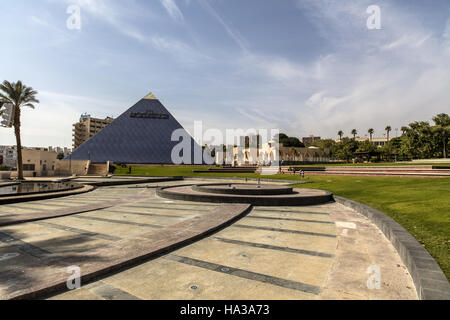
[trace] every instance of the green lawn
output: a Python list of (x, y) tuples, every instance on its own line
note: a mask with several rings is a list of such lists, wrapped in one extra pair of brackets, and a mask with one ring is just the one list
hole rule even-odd
[[(341, 176), (310, 176), (307, 180), (313, 182), (306, 187), (328, 190), (337, 195), (363, 203), (383, 212), (395, 220), (411, 233), (418, 241), (422, 243), (439, 264), (449, 280), (450, 277), (450, 179), (428, 178), (369, 177)], [(297, 185), (301, 188), (305, 185)]]
[[(399, 223), (421, 242), (440, 265), (449, 280), (450, 277), (450, 178), (421, 178), (334, 176), (306, 176), (305, 180), (311, 183), (305, 186), (304, 184), (297, 186), (327, 190), (337, 195), (361, 202), (385, 213)], [(193, 174), (193, 167), (187, 166), (159, 166), (155, 167), (132, 167), (132, 175), (141, 176), (205, 176), (238, 177), (299, 180), (300, 176), (286, 175), (260, 176), (256, 174), (235, 174), (211, 173)], [(115, 174), (128, 174), (127, 169), (117, 169)], [(195, 167), (195, 170), (208, 169), (204, 167)]]
[(404, 162), (406, 163), (398, 162), (394, 163), (390, 162), (389, 163), (381, 162), (379, 163), (349, 163), (327, 164), (318, 164), (298, 165), (294, 165), (292, 166), (309, 167), (334, 167), (343, 166), (347, 167), (347, 166), (351, 167), (352, 166), (356, 167), (377, 166), (432, 166), (450, 166), (450, 163), (418, 163)]

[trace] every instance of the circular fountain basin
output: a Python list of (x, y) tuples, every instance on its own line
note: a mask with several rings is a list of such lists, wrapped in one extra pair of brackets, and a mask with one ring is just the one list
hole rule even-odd
[(293, 187), (274, 185), (258, 185), (252, 184), (234, 183), (232, 184), (206, 184), (196, 185), (191, 188), (194, 190), (200, 192), (219, 194), (246, 195), (270, 195), (293, 194)]
[(218, 203), (244, 203), (259, 206), (289, 206), (318, 205), (334, 201), (332, 193), (323, 190), (300, 188), (293, 188), (285, 186), (274, 185), (238, 184), (222, 184), (183, 185), (163, 187), (157, 189), (157, 195), (164, 198), (176, 200)]

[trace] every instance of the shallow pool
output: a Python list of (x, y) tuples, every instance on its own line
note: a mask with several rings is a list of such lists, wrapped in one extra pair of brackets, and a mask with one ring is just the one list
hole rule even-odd
[(0, 186), (0, 197), (19, 195), (38, 193), (54, 192), (59, 191), (63, 191), (75, 189), (83, 187), (82, 185), (74, 183), (67, 182), (61, 183), (38, 183), (26, 182), (24, 183), (16, 184), (12, 185)]

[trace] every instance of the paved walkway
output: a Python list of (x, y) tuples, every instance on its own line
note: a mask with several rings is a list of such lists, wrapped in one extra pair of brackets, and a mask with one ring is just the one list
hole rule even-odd
[[(300, 208), (285, 207), (269, 208), (257, 207), (250, 214), (233, 225), (205, 239), (159, 258), (86, 285), (80, 289), (57, 295), (51, 299), (250, 299), (417, 299), (413, 283), (395, 250), (376, 227), (354, 211), (337, 204), (330, 204), (323, 206)], [(371, 266), (380, 267), (380, 288), (369, 289), (366, 284), (370, 276), (366, 270)]]
[[(208, 237), (165, 255), (90, 283), (83, 283), (80, 289), (59, 294), (51, 299), (418, 299), (411, 278), (393, 247), (373, 224), (357, 213), (336, 203), (307, 207), (256, 207), (244, 218)], [(56, 273), (64, 273), (69, 265), (62, 261), (81, 261), (86, 267), (103, 262), (108, 256), (102, 254), (124, 241), (139, 246), (144, 236), (163, 231), (170, 227), (211, 213), (219, 204), (185, 202), (162, 199), (154, 195), (154, 190), (145, 188), (146, 184), (99, 188), (92, 192), (63, 198), (0, 206), (0, 216), (18, 215), (70, 207), (74, 209), (84, 206), (112, 202), (120, 198), (132, 198), (145, 192), (147, 197), (103, 209), (44, 220), (0, 227), (0, 297), (7, 297), (39, 283)], [(366, 284), (371, 274), (366, 273), (369, 267), (380, 269), (380, 288), (369, 289)], [(210, 179), (162, 183), (158, 185), (212, 182)], [(51, 268), (45, 262), (52, 260)]]

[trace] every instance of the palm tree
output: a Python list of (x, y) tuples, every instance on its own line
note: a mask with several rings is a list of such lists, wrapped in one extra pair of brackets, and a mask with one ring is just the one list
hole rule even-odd
[(389, 134), (391, 130), (392, 132), (392, 130), (391, 126), (388, 125), (385, 129), (385, 130), (387, 133), (387, 140), (389, 143)]
[(368, 131), (368, 132), (370, 136), (370, 140), (372, 143), (372, 137), (374, 133), (374, 129), (372, 128), (371, 127)]
[(354, 128), (351, 132), (351, 133), (354, 137), (354, 140), (356, 140), (357, 130), (355, 129)]
[(338, 132), (338, 136), (340, 137), (340, 141), (342, 141), (342, 137), (344, 133), (342, 132), (344, 131), (340, 130)]
[(11, 83), (5, 80), (0, 86), (0, 102), (4, 104), (12, 104), (14, 109), (14, 115), (13, 124), (16, 138), (17, 152), (17, 158), (18, 180), (24, 180), (23, 173), (22, 153), (22, 149), (20, 133), (20, 124), (21, 107), (29, 107), (34, 109), (34, 103), (39, 103), (35, 96), (39, 93), (32, 88), (23, 85), (21, 81)]
[(404, 134), (410, 129), (406, 126), (402, 126), (401, 128), (402, 134)]

